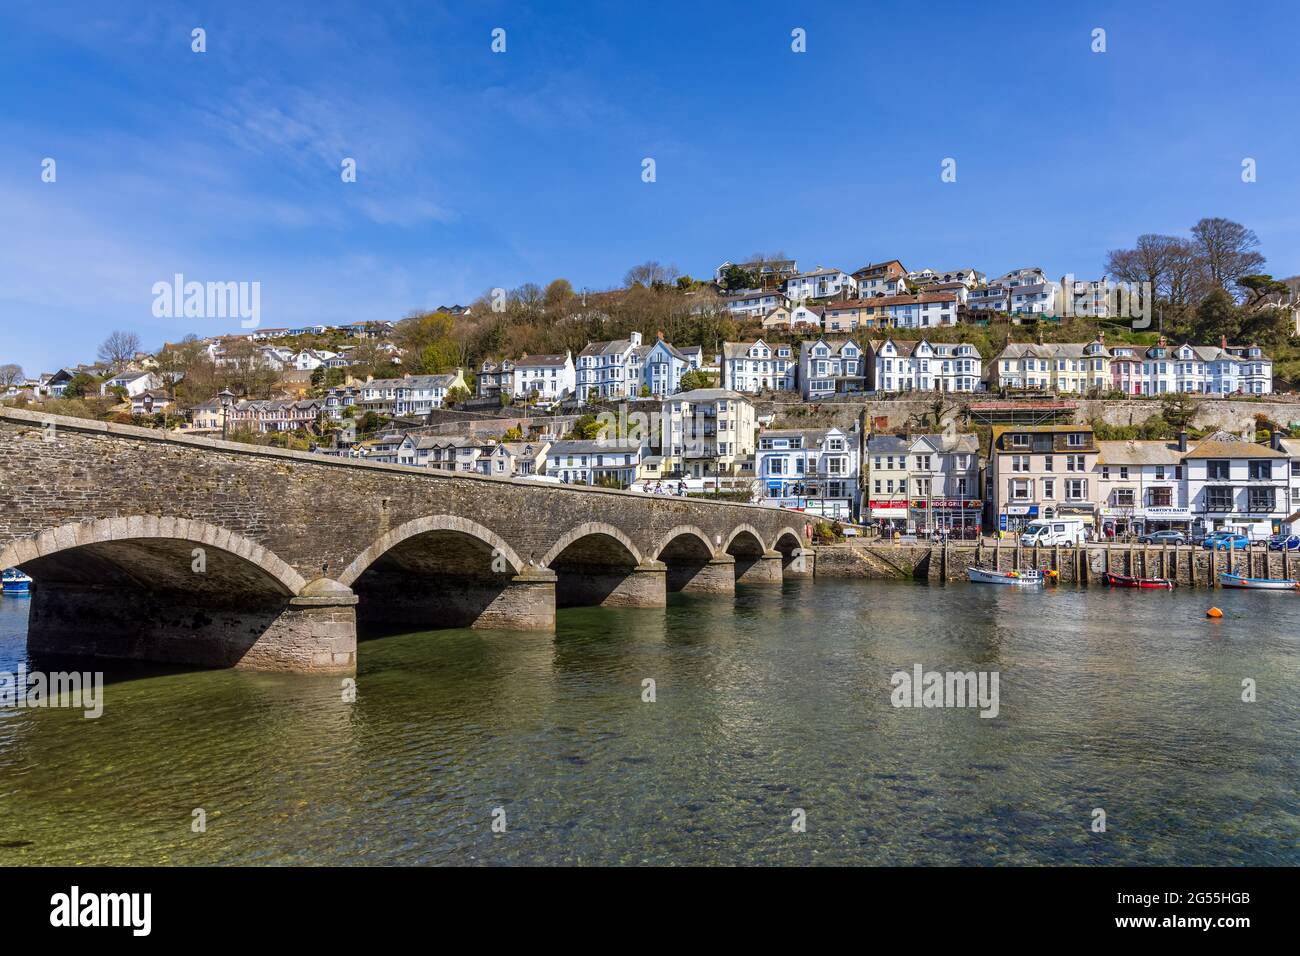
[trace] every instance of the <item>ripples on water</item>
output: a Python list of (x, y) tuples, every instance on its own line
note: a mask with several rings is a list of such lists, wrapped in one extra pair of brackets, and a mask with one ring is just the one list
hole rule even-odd
[[(988, 586), (819, 581), (740, 591), (734, 602), (674, 595), (667, 610), (561, 610), (556, 636), (442, 630), (362, 642), (356, 704), (343, 703), (339, 679), (218, 671), (113, 671), (102, 719), (86, 720), (72, 710), (0, 711), (0, 864), (524, 863), (991, 864), (1300, 864), (1300, 598), (1290, 594), (1049, 590), (1038, 594)], [(975, 711), (893, 709), (889, 675), (917, 663), (934, 670), (999, 670), (1001, 716), (982, 720)], [(13, 671), (24, 658), (25, 603), (0, 598), (0, 670)], [(1257, 680), (1259, 702), (1241, 704), (1241, 680)], [(1107, 811), (1108, 833), (1089, 832), (1094, 807)], [(791, 832), (791, 809), (807, 810), (807, 833)], [(495, 807), (505, 807), (508, 833), (490, 832)], [(193, 809), (207, 812), (207, 833), (190, 832)], [(657, 703), (640, 700), (645, 677), (657, 682)], [(1223, 621), (1203, 618), (1211, 602), (1225, 609)]]

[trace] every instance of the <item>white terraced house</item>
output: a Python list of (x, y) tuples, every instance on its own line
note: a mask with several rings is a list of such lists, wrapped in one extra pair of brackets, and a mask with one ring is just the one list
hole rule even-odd
[(1110, 531), (1117, 535), (1132, 533), (1139, 534), (1160, 530), (1190, 531), (1191, 516), (1183, 472), (1185, 434), (1176, 442), (1155, 440), (1099, 441), (1099, 456), (1096, 462), (1098, 517), (1103, 533)]
[(857, 283), (854, 278), (841, 270), (819, 267), (813, 271), (794, 275), (785, 281), (784, 292), (792, 303), (801, 303), (811, 299), (824, 299), (838, 296), (842, 293), (852, 297), (857, 295)]
[(820, 430), (781, 429), (759, 432), (755, 454), (755, 476), (761, 487), (760, 505), (801, 509), (808, 513), (850, 521), (857, 515), (859, 504), (859, 460), (858, 435), (832, 428)]
[(1163, 337), (1159, 342), (1143, 351), (1137, 394), (1156, 395), (1172, 392), (1184, 392), (1196, 394), (1268, 394), (1272, 392), (1272, 361), (1257, 345), (1229, 347), (1224, 337), (1218, 346), (1195, 346), (1187, 344), (1171, 348)]
[(823, 398), (837, 393), (862, 391), (866, 384), (866, 357), (862, 348), (854, 339), (832, 342), (823, 337), (816, 340), (802, 342), (798, 375), (801, 393), (805, 399)]
[(452, 374), (426, 375), (405, 375), (400, 378), (378, 379), (371, 378), (360, 384), (361, 394), (358, 404), (361, 408), (399, 417), (425, 414), (434, 409), (443, 407), (450, 391), (457, 388), (468, 391), (462, 370), (458, 368)]
[(953, 392), (973, 392), (980, 389), (982, 374), (982, 359), (977, 349), (968, 343), (931, 343), (925, 339), (913, 342), (890, 339), (872, 340), (869, 349), (869, 388), (878, 392), (930, 391)]
[(760, 317), (778, 308), (790, 308), (791, 304), (789, 299), (783, 292), (772, 290), (746, 290), (723, 299), (725, 307), (731, 314), (754, 318)]
[(626, 487), (636, 480), (638, 468), (646, 449), (638, 442), (619, 442), (563, 440), (551, 443), (546, 452), (546, 475), (565, 483), (594, 484), (605, 481)]
[(584, 402), (602, 399), (635, 397), (638, 391), (641, 373), (639, 363), (641, 356), (637, 351), (643, 342), (640, 332), (632, 332), (628, 339), (593, 342), (587, 344), (576, 359), (576, 386), (578, 398)]
[(1289, 518), (1291, 511), (1289, 504), (1290, 469), (1289, 456), (1281, 447), (1280, 434), (1275, 437), (1272, 447), (1249, 442), (1232, 433), (1216, 432), (1192, 447), (1183, 457), (1188, 502), (1192, 513), (1193, 530), (1215, 531), (1224, 530), (1236, 531), (1255, 539), (1267, 538)]
[(572, 396), (576, 390), (576, 371), (571, 352), (562, 354), (523, 356), (514, 362), (513, 397), (527, 399), (534, 395), (544, 401), (557, 401)]
[(773, 390), (793, 390), (796, 386), (798, 365), (793, 353), (793, 347), (787, 344), (768, 344), (762, 339), (752, 342), (724, 342), (722, 362), (722, 387), (737, 392), (751, 394)]

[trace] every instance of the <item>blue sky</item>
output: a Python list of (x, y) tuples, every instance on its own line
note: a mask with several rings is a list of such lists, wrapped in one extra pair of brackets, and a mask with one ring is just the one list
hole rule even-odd
[[(123, 3), (4, 3), (0, 19), (0, 362), (18, 361), (29, 374), (93, 358), (96, 344), (116, 327), (137, 331), (147, 344), (238, 329), (238, 320), (154, 318), (152, 285), (180, 273), (193, 280), (261, 282), (263, 326), (399, 317), (411, 310), (470, 300), (489, 288), (566, 277), (577, 287), (611, 288), (632, 264), (655, 258), (700, 277), (724, 259), (782, 249), (808, 268), (900, 258), (909, 268), (973, 266), (992, 275), (1030, 264), (1059, 274), (1100, 274), (1105, 253), (1147, 231), (1182, 233), (1202, 215), (1228, 216), (1256, 229), (1274, 275), (1300, 273), (1300, 130), (1294, 120), (1300, 80), (1295, 48), (1300, 4), (1263, 2), (1235, 12), (1214, 3), (535, 3)], [(207, 53), (190, 52), (192, 28), (207, 30)], [(342, 158), (357, 159), (358, 182), (341, 182)], [(1242, 158), (1257, 160), (1258, 182), (1241, 182)], [(943, 158), (957, 159), (957, 182), (940, 182)], [(57, 160), (57, 182), (41, 182), (42, 158)], [(1091, 53), (1093, 28), (1106, 29), (1107, 53)], [(807, 53), (791, 52), (793, 28), (807, 30)], [(493, 28), (506, 29), (507, 52), (490, 52)], [(641, 182), (642, 158), (656, 159), (657, 182)]]

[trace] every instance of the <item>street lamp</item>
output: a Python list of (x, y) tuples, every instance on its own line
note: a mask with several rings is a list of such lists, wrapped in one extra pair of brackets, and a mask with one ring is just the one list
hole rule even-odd
[(227, 427), (228, 419), (234, 396), (228, 389), (223, 388), (218, 394), (222, 410), (222, 439), (226, 441), (227, 435)]

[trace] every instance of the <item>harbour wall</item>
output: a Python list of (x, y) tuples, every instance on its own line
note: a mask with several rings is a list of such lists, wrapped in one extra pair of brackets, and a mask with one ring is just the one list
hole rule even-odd
[(1106, 571), (1137, 577), (1169, 578), (1179, 587), (1218, 588), (1220, 572), (1238, 573), (1248, 577), (1295, 578), (1300, 574), (1300, 554), (1267, 551), (1262, 547), (1240, 550), (1209, 551), (1193, 546), (1145, 546), (1138, 544), (1090, 544), (1080, 547), (1022, 547), (1011, 541), (983, 541), (946, 544), (895, 544), (891, 542), (853, 542), (816, 548), (815, 573), (816, 577), (917, 580), (935, 583), (968, 580), (967, 568), (1004, 571), (1032, 569), (1057, 572), (1060, 583), (1102, 585)]

